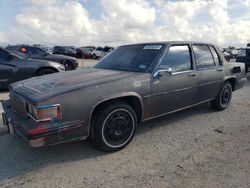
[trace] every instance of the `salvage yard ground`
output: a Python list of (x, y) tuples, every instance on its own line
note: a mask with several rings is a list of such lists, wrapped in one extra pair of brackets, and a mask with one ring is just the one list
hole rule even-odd
[[(97, 151), (91, 147), (87, 141), (66, 144), (45, 148), (32, 149), (13, 135), (5, 134), (3, 126), (0, 126), (0, 157), (0, 187), (158, 187), (249, 187), (250, 183), (250, 77), (248, 73), (248, 81), (244, 88), (233, 93), (232, 103), (227, 110), (220, 112), (216, 112), (211, 108), (209, 104), (205, 104), (167, 116), (150, 121), (139, 126), (135, 137), (131, 143), (126, 148), (121, 151), (113, 153), (105, 153)], [(84, 65), (92, 66), (96, 62), (92, 60), (83, 60)], [(0, 92), (0, 99), (7, 99), (8, 93), (6, 92)]]

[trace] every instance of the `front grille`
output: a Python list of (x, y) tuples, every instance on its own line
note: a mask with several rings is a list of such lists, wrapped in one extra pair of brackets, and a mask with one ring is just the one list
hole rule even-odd
[(25, 116), (26, 116), (26, 103), (24, 98), (20, 96), (15, 93), (11, 93), (10, 99), (11, 101), (11, 106), (13, 110), (14, 111), (19, 114)]

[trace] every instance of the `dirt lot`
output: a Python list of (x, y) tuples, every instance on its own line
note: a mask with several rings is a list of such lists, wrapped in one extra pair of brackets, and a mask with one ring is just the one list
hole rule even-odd
[[(13, 135), (6, 135), (0, 136), (0, 187), (158, 187), (245, 187), (249, 187), (250, 183), (250, 77), (249, 74), (247, 84), (243, 89), (234, 93), (231, 105), (228, 109), (222, 112), (216, 112), (211, 109), (209, 104), (205, 104), (174, 114), (145, 123), (140, 126), (134, 139), (127, 148), (121, 151), (113, 153), (104, 153), (94, 150), (87, 141), (53, 146), (55, 147), (33, 149), (29, 147)], [(1, 93), (1, 97), (7, 93)]]

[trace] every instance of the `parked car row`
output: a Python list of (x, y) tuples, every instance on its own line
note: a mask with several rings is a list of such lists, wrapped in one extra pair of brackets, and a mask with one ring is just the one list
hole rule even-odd
[(60, 72), (65, 70), (65, 67), (61, 64), (52, 61), (46, 60), (30, 59), (24, 58), (16, 53), (14, 53), (8, 50), (1, 48), (0, 49), (0, 89), (4, 89), (8, 88), (9, 84), (22, 80), (36, 76), (40, 76), (53, 73)]
[(102, 58), (112, 51), (115, 49), (112, 47), (107, 46), (103, 47), (91, 47), (85, 46), (87, 47), (76, 48), (72, 46), (55, 46), (53, 49), (53, 54), (60, 54), (70, 56), (77, 58), (90, 58), (97, 59)]
[(4, 49), (6, 49), (15, 53), (16, 53), (25, 58), (37, 59), (46, 60), (57, 62), (65, 66), (65, 69), (66, 71), (71, 70), (75, 70), (78, 66), (78, 62), (76, 58), (71, 57), (63, 55), (59, 55), (51, 54), (45, 50), (39, 47), (26, 45), (15, 45), (13, 46), (9, 46)]
[(104, 57), (108, 53), (114, 48), (108, 47), (103, 48), (99, 47), (95, 49), (96, 48), (91, 47), (81, 48), (75, 48), (72, 46), (65, 47), (59, 46), (54, 47), (53, 53), (49, 53), (50, 49), (43, 46), (37, 45), (32, 46), (28, 45), (9, 45), (4, 49), (0, 47), (0, 89), (7, 88), (10, 84), (18, 81), (36, 76), (39, 76), (47, 74), (51, 74), (56, 72), (74, 70), (78, 67), (78, 62), (76, 58), (95, 58), (95, 59)]

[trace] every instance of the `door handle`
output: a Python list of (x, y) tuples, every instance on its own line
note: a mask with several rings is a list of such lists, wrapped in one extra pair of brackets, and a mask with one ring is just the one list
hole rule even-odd
[(195, 73), (190, 73), (192, 74), (187, 74), (187, 76), (192, 77), (194, 77), (198, 75)]
[(224, 70), (222, 69), (216, 69), (216, 71), (221, 72)]

